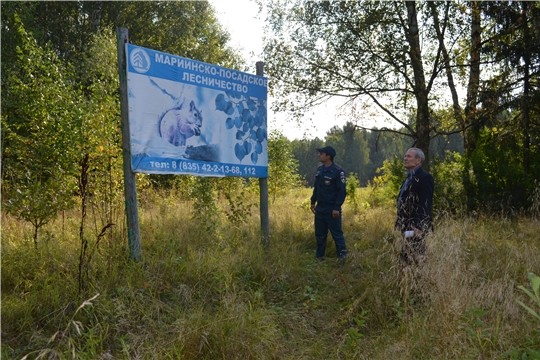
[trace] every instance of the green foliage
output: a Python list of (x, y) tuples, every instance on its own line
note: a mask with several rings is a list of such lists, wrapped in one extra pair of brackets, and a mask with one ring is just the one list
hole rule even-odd
[[(73, 195), (79, 196), (82, 217), (80, 233), (82, 250), (89, 248), (88, 238), (95, 238), (95, 246), (104, 235), (102, 230), (122, 222), (123, 210), (118, 211), (118, 204), (122, 202), (123, 186), (116, 38), (112, 30), (118, 26), (130, 27), (130, 40), (137, 44), (228, 67), (239, 68), (242, 62), (236, 51), (227, 46), (229, 36), (217, 22), (213, 8), (206, 2), (98, 2), (77, 2), (39, 3), (2, 4), (2, 115), (3, 161), (2, 176), (4, 206), (12, 213), (31, 222), (35, 228), (34, 238), (37, 244), (38, 229), (54, 218), (58, 212), (74, 206)], [(238, 214), (246, 210), (233, 196), (230, 201), (235, 221), (241, 218)], [(90, 211), (100, 216), (93, 225), (93, 235), (84, 220), (85, 214)], [(141, 174), (138, 178), (139, 188), (145, 188), (148, 178)], [(212, 205), (207, 202), (201, 207), (207, 209)], [(70, 64), (78, 64), (75, 71)]]
[(456, 214), (464, 214), (466, 209), (463, 207), (466, 202), (465, 192), (462, 181), (462, 177), (464, 162), (463, 157), (458, 153), (447, 153), (443, 160), (435, 159), (431, 168), (431, 173), (434, 178), (435, 188), (434, 192), (433, 205), (434, 212), (441, 214), (449, 213)]
[(253, 209), (256, 203), (252, 201), (254, 193), (257, 193), (249, 183), (245, 179), (236, 177), (227, 177), (220, 180), (220, 188), (223, 195), (226, 199), (228, 204), (228, 210), (225, 211), (225, 215), (229, 223), (237, 227), (248, 222)]
[(538, 308), (537, 312), (532, 308), (526, 305), (522, 301), (518, 301), (518, 303), (534, 317), (540, 321), (540, 277), (533, 273), (529, 273), (528, 277), (531, 285), (532, 292), (522, 286), (517, 287), (526, 294), (535, 304)]
[(324, 146), (324, 141), (317, 138), (315, 139), (292, 140), (291, 145), (292, 153), (294, 157), (298, 162), (298, 172), (303, 183), (307, 186), (311, 187), (314, 185), (314, 181), (317, 168), (320, 164), (317, 157), (317, 153), (316, 149)]
[[(240, 227), (249, 220), (256, 203), (253, 199), (255, 191), (255, 182), (251, 183), (245, 179), (236, 177), (214, 178), (197, 177), (189, 175), (182, 175), (173, 177), (172, 189), (169, 193), (170, 200), (165, 205), (171, 205), (177, 202), (184, 202), (189, 201), (193, 203), (191, 217), (204, 232), (214, 235), (215, 239), (221, 240), (221, 232), (224, 226)], [(148, 189), (144, 191), (143, 201), (146, 203), (147, 193), (156, 191), (165, 193), (164, 189)], [(218, 206), (222, 199), (226, 200), (227, 206)]]
[[(497, 3), (433, 2), (314, 2), (299, 0), (284, 3), (277, 1), (258, 2), (268, 10), (268, 40), (265, 45), (265, 52), (272, 61), (266, 70), (274, 80), (272, 84), (274, 95), (280, 99), (274, 103), (276, 109), (288, 112), (295, 118), (303, 117), (307, 109), (329, 97), (345, 98), (343, 109), (356, 127), (361, 126), (373, 115), (398, 124), (400, 128), (389, 132), (387, 137), (369, 134), (370, 164), (365, 170), (368, 175), (347, 163), (353, 152), (345, 151), (345, 157), (338, 157), (345, 169), (358, 173), (362, 184), (373, 178), (383, 161), (396, 154), (404, 153), (403, 145), (422, 147), (428, 159), (424, 167), (429, 170), (432, 157), (444, 158), (444, 151), (465, 153), (463, 181), (466, 190), (468, 211), (519, 211), (531, 207), (528, 198), (534, 187), (533, 180), (540, 177), (539, 117), (540, 91), (538, 85), (540, 50), (539, 42), (539, 4), (528, 2)], [(338, 136), (339, 129), (335, 126), (325, 140), (345, 149), (350, 138), (345, 134)], [(423, 42), (421, 52), (417, 40), (420, 36)], [(379, 141), (381, 155), (374, 150)], [(465, 95), (459, 88), (468, 87)], [(363, 157), (362, 151), (353, 154)]]
[(207, 2), (179, 1), (153, 1), (149, 2), (102, 2), (102, 18), (103, 26), (125, 27), (129, 29), (130, 41), (135, 44), (184, 57), (239, 70), (243, 62), (236, 50), (232, 49), (229, 45), (230, 36), (217, 21), (214, 8)]
[(513, 209), (519, 209), (520, 204), (525, 204), (526, 190), (532, 188), (532, 179), (525, 174), (519, 157), (520, 149), (518, 140), (514, 134), (504, 129), (494, 127), (490, 129), (486, 127), (481, 133), (479, 142), (480, 146), (472, 153), (470, 157), (474, 173), (474, 180), (477, 206), (488, 210), (497, 211)]
[(488, 353), (496, 349), (498, 340), (499, 323), (494, 333), (490, 332), (487, 327), (482, 318), (487, 315), (489, 311), (475, 309), (468, 311), (464, 317), (466, 321), (462, 326), (462, 327), (466, 332), (473, 347), (475, 347), (478, 353), (478, 357), (482, 358)]
[(219, 236), (219, 231), (221, 224), (220, 214), (221, 214), (217, 205), (217, 183), (215, 179), (202, 177), (195, 177), (192, 186), (192, 195), (194, 200), (193, 209), (193, 218), (197, 220), (198, 223), (204, 227), (205, 231), (215, 236)]
[[(86, 115), (82, 120), (80, 130), (73, 136), (73, 140), (78, 142), (79, 151), (83, 154), (87, 154), (89, 158), (89, 175), (87, 192), (93, 195), (88, 199), (93, 208), (102, 215), (99, 228), (111, 223), (118, 223), (112, 209), (123, 202), (123, 168), (120, 125), (121, 119), (118, 110), (120, 106), (118, 95), (119, 77), (116, 64), (117, 60), (116, 38), (111, 30), (104, 29), (91, 36), (79, 68), (78, 76), (85, 87), (84, 91), (85, 95), (84, 110)], [(94, 64), (102, 64), (98, 68)]]
[(360, 313), (353, 318), (355, 325), (348, 329), (347, 332), (348, 335), (347, 342), (353, 353), (358, 350), (362, 341), (365, 337), (362, 332), (362, 328), (367, 326), (366, 321), (367, 323), (369, 311), (365, 310), (366, 309), (361, 309)]
[(359, 182), (357, 174), (353, 173), (349, 173), (346, 180), (346, 191), (347, 201), (351, 203), (353, 206), (353, 208), (357, 209), (358, 207), (358, 194)]
[[(376, 2), (314, 2), (301, 0), (291, 1), (286, 4), (276, 1), (259, 2), (268, 9), (267, 28), (269, 37), (265, 47), (267, 57), (273, 59), (266, 70), (273, 79), (272, 89), (279, 100), (273, 104), (277, 110), (289, 112), (293, 118), (300, 118), (312, 106), (334, 96), (344, 99), (344, 109), (357, 125), (365, 124), (370, 117), (396, 122), (401, 129), (395, 133), (411, 138), (429, 157), (430, 142), (435, 133), (446, 129), (430, 115), (447, 103), (443, 94), (449, 90), (457, 91), (450, 78), (463, 52), (469, 54), (469, 48), (456, 50), (457, 54), (448, 53), (449, 44), (467, 44), (470, 13), (456, 3), (416, 3)], [(460, 125), (459, 116), (454, 116), (453, 125)], [(458, 98), (453, 105), (459, 109), (460, 103)], [(352, 168), (356, 172), (363, 175), (358, 169)], [(423, 43), (420, 50), (419, 37)]]
[(374, 206), (389, 205), (394, 205), (396, 201), (401, 186), (405, 178), (406, 174), (403, 165), (402, 159), (396, 156), (391, 160), (385, 160), (382, 167), (377, 171), (381, 173), (381, 175), (374, 178), (373, 182), (367, 186), (371, 190), (368, 201)]
[(8, 188), (9, 195), (4, 195), (4, 207), (9, 213), (13, 214), (18, 218), (28, 222), (33, 225), (34, 229), (33, 239), (36, 249), (38, 245), (38, 231), (50, 221), (57, 217), (58, 212), (69, 208), (73, 205), (72, 198), (72, 194), (66, 189), (64, 184), (54, 179), (50, 178), (42, 182), (31, 178), (26, 179), (18, 179), (16, 183), (6, 182), (6, 188)]
[(333, 146), (336, 150), (337, 154), (334, 160), (349, 173), (353, 172), (357, 174), (359, 179), (362, 184), (366, 184), (368, 179), (367, 174), (367, 170), (370, 164), (368, 144), (365, 134), (358, 129), (353, 123), (347, 122), (341, 129), (336, 126), (328, 131), (326, 140), (326, 144)]
[(39, 47), (33, 37), (25, 31), (24, 27), (14, 15), (14, 25), (18, 30), (21, 42), (18, 48), (18, 68), (9, 69), (3, 76), (10, 85), (9, 91), (2, 91), (2, 128), (4, 144), (3, 161), (3, 174), (8, 175), (3, 182), (3, 202), (9, 212), (34, 225), (35, 229), (34, 241), (37, 247), (37, 233), (40, 228), (56, 216), (59, 211), (69, 208), (73, 204), (71, 199), (76, 187), (75, 169), (72, 165), (77, 162), (77, 143), (72, 140), (73, 134), (79, 130), (77, 125), (81, 118), (78, 99), (79, 92), (73, 88), (70, 78), (71, 69), (63, 64), (52, 49)]
[[(393, 131), (392, 132), (378, 131), (369, 131), (364, 135), (368, 137), (370, 164), (367, 170), (367, 179), (374, 179), (378, 172), (378, 169), (383, 167), (384, 160), (391, 160), (395, 157), (401, 157), (406, 153), (407, 149), (411, 147), (410, 139), (405, 136)], [(401, 129), (402, 132), (405, 129)]]
[[(253, 200), (253, 195), (258, 192), (258, 181), (236, 177), (214, 178), (197, 177), (190, 175), (170, 175), (165, 177), (163, 182), (157, 177), (153, 177), (152, 186), (142, 191), (142, 207), (148, 201), (155, 197), (149, 195), (155, 192), (162, 194), (168, 193), (168, 200), (163, 206), (169, 206), (175, 203), (184, 203), (188, 201), (194, 203), (191, 212), (191, 218), (195, 220), (199, 228), (210, 234), (214, 234), (216, 240), (221, 240), (220, 233), (224, 226), (240, 227), (249, 220), (258, 201)], [(227, 206), (217, 206), (222, 199), (226, 200)]]
[(279, 131), (274, 131), (269, 134), (268, 139), (268, 186), (269, 196), (274, 203), (277, 197), (284, 195), (292, 189), (301, 185), (300, 177), (297, 172), (298, 166), (298, 161), (294, 158), (290, 141)]
[(540, 350), (528, 349), (524, 349), (526, 350), (522, 352), (514, 349), (509, 351), (504, 354), (508, 356), (508, 357), (514, 360), (536, 360), (540, 359)]
[(325, 139), (309, 139), (295, 140), (291, 142), (293, 154), (299, 163), (298, 172), (308, 186), (313, 186), (316, 169), (319, 164), (316, 155), (315, 149), (322, 147), (326, 144), (333, 146), (337, 152), (335, 162), (344, 168), (347, 173), (356, 173), (361, 186), (365, 186), (376, 176), (378, 168), (382, 167), (384, 161), (405, 153), (409, 146), (407, 137), (394, 132), (361, 130), (351, 123), (347, 123), (341, 128), (334, 126), (328, 133)]
[[(213, 7), (207, 2), (173, 1), (100, 2), (80, 1), (68, 1), (64, 2), (46, 2), (2, 3), (2, 50), (12, 48), (10, 23), (8, 18), (15, 13), (19, 15), (37, 40), (39, 45), (50, 43), (54, 48), (67, 62), (78, 63), (95, 33), (104, 29), (128, 28), (131, 43), (201, 61), (237, 69), (242, 65), (242, 60), (236, 51), (229, 46), (230, 36), (217, 21)], [(12, 51), (7, 51), (5, 55), (9, 58)], [(2, 66), (4, 66), (4, 50), (2, 56)], [(4, 40), (7, 40), (8, 48), (5, 47)]]
[[(434, 212), (441, 215), (446, 214), (463, 214), (465, 209), (463, 207), (465, 196), (463, 185), (461, 180), (463, 165), (463, 158), (457, 153), (451, 154), (449, 152), (443, 160), (435, 159), (430, 171), (434, 178), (435, 183), (435, 187), (433, 203)], [(388, 204), (394, 204), (406, 175), (402, 160), (397, 155), (391, 161), (385, 160), (383, 166), (379, 171), (381, 175), (375, 178), (369, 186), (371, 193), (369, 198), (373, 205)]]

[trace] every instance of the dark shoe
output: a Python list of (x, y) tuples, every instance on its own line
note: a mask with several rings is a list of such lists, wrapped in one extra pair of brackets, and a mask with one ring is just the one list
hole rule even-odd
[(316, 257), (317, 261), (320, 262), (324, 262), (325, 260), (325, 258), (323, 257)]
[(339, 257), (337, 260), (337, 262), (339, 266), (339, 268), (343, 268), (345, 266), (346, 262), (346, 258), (344, 257)]

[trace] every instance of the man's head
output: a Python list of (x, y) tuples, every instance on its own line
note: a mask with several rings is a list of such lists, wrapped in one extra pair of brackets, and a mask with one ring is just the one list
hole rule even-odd
[[(335, 156), (336, 156), (336, 152), (334, 148), (330, 146), (325, 146), (325, 147), (315, 149), (319, 152), (319, 156), (321, 154), (325, 154), (330, 157), (330, 159), (332, 162)], [(322, 162), (324, 162), (323, 160)], [(320, 161), (320, 158), (319, 159)]]
[(409, 148), (404, 157), (404, 167), (409, 171), (411, 171), (417, 168), (422, 165), (423, 161), (425, 160), (425, 156), (422, 150), (418, 148)]

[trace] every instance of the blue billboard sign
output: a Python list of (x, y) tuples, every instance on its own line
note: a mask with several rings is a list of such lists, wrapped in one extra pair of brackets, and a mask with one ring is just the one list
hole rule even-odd
[(129, 118), (132, 164), (133, 172), (161, 174), (189, 174), (199, 176), (231, 176), (268, 178), (267, 105), (267, 78), (148, 49), (126, 43)]

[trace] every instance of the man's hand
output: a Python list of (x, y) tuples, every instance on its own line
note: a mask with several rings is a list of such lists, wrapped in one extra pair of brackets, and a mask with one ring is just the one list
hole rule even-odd
[(315, 210), (316, 207), (315, 204), (312, 204), (311, 207), (311, 211), (315, 214), (316, 211)]
[(338, 219), (340, 215), (340, 211), (336, 210), (333, 210), (332, 213), (333, 218), (337, 219), (337, 217)]

